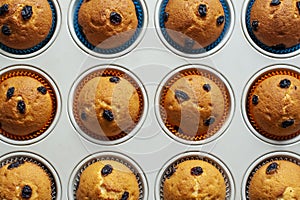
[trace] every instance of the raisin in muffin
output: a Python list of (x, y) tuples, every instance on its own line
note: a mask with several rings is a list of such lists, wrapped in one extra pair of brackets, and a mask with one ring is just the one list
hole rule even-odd
[(249, 90), (247, 104), (248, 117), (253, 127), (261, 134), (268, 138), (276, 140), (284, 140), (292, 138), (299, 134), (300, 128), (300, 113), (298, 112), (300, 108), (300, 95), (298, 91), (300, 88), (300, 79), (290, 74), (286, 74), (282, 71), (278, 71), (276, 72), (270, 72), (265, 75), (263, 75), (254, 82)]
[(52, 200), (51, 183), (50, 179), (48, 175), (41, 167), (34, 163), (20, 160), (6, 165), (0, 168), (0, 199), (13, 200), (19, 199), (23, 199), (38, 200), (36, 199)]
[(116, 76), (97, 76), (87, 81), (83, 81), (79, 86), (75, 94), (74, 111), (78, 117), (77, 121), (83, 130), (90, 135), (96, 138), (107, 137), (109, 138), (114, 137), (121, 137), (121, 134), (130, 132), (136, 124), (140, 118), (142, 107), (140, 96), (139, 89), (125, 78)]
[(138, 25), (138, 21), (136, 13), (135, 6), (132, 0), (84, 0), (79, 9), (78, 16), (78, 24), (83, 34), (88, 42), (94, 46), (104, 49), (115, 48), (121, 46), (131, 38), (134, 34), (136, 30)]
[(52, 11), (50, 6), (47, 0), (0, 0), (0, 26), (1, 30), (0, 35), (0, 42), (10, 48), (22, 50), (27, 49), (34, 47), (46, 39), (49, 33), (52, 26)]
[(182, 200), (199, 199), (214, 200), (216, 199), (221, 200), (225, 200), (226, 194), (226, 188), (225, 181), (223, 176), (217, 168), (211, 164), (205, 161), (199, 160), (187, 160), (177, 165), (173, 168), (172, 173), (169, 173), (166, 178), (163, 185), (163, 194), (164, 200)]
[(272, 48), (277, 49), (282, 49), (289, 48), (298, 44), (300, 39), (299, 31), (300, 27), (300, 4), (298, 0), (255, 0), (252, 6), (250, 14), (250, 24), (252, 28), (252, 31), (256, 38), (265, 45)]
[(129, 168), (123, 164), (119, 162), (111, 160), (101, 160), (90, 165), (82, 172), (78, 188), (76, 192), (76, 196), (77, 200), (94, 199), (118, 199), (135, 200), (139, 199), (139, 187), (137, 179), (133, 172)]
[(210, 0), (206, 1), (192, 0), (187, 1), (177, 0), (169, 0), (166, 6), (164, 15), (165, 27), (168, 33), (172, 40), (183, 47), (195, 49), (203, 48), (215, 42), (220, 36), (223, 30), (225, 22), (224, 10), (220, 1), (218, 0)]
[(227, 116), (230, 102), (227, 89), (225, 85), (221, 81), (216, 78), (187, 72), (186, 75), (180, 75), (167, 83), (161, 97), (161, 110), (165, 118), (165, 123), (168, 128), (179, 137), (190, 140), (196, 140), (205, 139), (211, 136), (217, 132), (223, 124)]
[[(9, 135), (18, 136), (22, 137), (47, 128), (52, 121), (54, 112), (56, 108), (54, 106), (56, 102), (54, 102), (50, 94), (49, 88), (45, 82), (39, 82), (43, 79), (37, 79), (33, 77), (23, 75), (25, 76), (13, 76), (4, 80), (0, 82), (0, 121), (2, 132), (3, 132)], [(29, 72), (26, 74), (30, 74)]]
[(256, 171), (250, 181), (249, 190), (249, 200), (274, 199), (287, 200), (298, 199), (300, 196), (300, 184), (299, 186), (300, 178), (300, 166), (296, 164), (289, 161), (281, 160), (269, 162), (265, 164)]

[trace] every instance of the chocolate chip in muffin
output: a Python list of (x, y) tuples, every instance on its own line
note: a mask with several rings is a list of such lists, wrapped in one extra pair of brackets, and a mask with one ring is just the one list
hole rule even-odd
[(3, 4), (0, 8), (0, 16), (5, 15), (3, 14), (8, 13), (9, 9), (9, 5), (7, 4)]
[(29, 20), (31, 17), (33, 13), (32, 8), (32, 6), (26, 5), (26, 7), (25, 5), (21, 11), (22, 18), (25, 20)]
[(300, 1), (297, 1), (296, 4), (296, 6), (300, 14)]
[(225, 19), (225, 17), (223, 16), (219, 16), (217, 19), (217, 25), (220, 25), (224, 23)]
[(111, 174), (113, 169), (111, 165), (107, 164), (102, 168), (101, 172), (102, 176), (106, 176), (110, 174)]
[(286, 49), (286, 46), (283, 44), (278, 44), (271, 47), (276, 50), (281, 50)]
[(205, 84), (204, 83), (203, 88), (206, 92), (209, 92), (211, 90), (211, 86), (209, 84)]
[(9, 26), (4, 24), (1, 29), (2, 33), (7, 36), (11, 35), (11, 31), (9, 27)]
[(114, 116), (112, 112), (113, 111), (107, 110), (106, 109), (103, 111), (103, 115), (102, 115), (104, 119), (106, 119), (108, 121), (113, 121), (114, 120)]
[(280, 4), (281, 3), (280, 0), (272, 0), (270, 4), (272, 6), (276, 6)]
[(257, 105), (259, 101), (259, 97), (257, 95), (253, 95), (252, 98), (252, 103), (253, 105)]
[(125, 191), (122, 195), (121, 200), (128, 200), (129, 196), (129, 192)]
[(291, 84), (291, 81), (287, 79), (282, 79), (284, 80), (281, 80), (279, 84), (280, 88), (289, 88)]
[(205, 17), (207, 13), (207, 8), (205, 4), (200, 4), (198, 8), (198, 12), (200, 16), (201, 17)]
[(30, 198), (32, 194), (32, 190), (30, 186), (29, 185), (25, 185), (22, 189), (22, 193), (21, 194), (22, 198), (29, 199)]
[(169, 17), (169, 14), (166, 12), (164, 12), (163, 16), (164, 22), (167, 22)]
[(47, 93), (47, 89), (45, 87), (41, 86), (37, 88), (37, 91), (44, 95)]
[(252, 23), (252, 28), (255, 32), (256, 31), (258, 30), (259, 22), (258, 20), (253, 20)]
[(272, 162), (271, 165), (270, 163), (266, 170), (266, 174), (272, 174), (276, 172), (278, 168), (278, 164), (276, 162)]
[(203, 169), (199, 166), (195, 167), (194, 166), (191, 170), (191, 175), (196, 176), (198, 176), (202, 174), (203, 173)]
[(115, 12), (111, 12), (110, 15), (110, 22), (115, 25), (119, 25), (121, 23), (122, 19), (121, 15)]
[(14, 162), (9, 165), (8, 166), (7, 168), (8, 170), (19, 167), (20, 165), (24, 164), (24, 161), (23, 160), (19, 160), (19, 161)]
[(188, 95), (184, 92), (180, 90), (175, 90), (175, 97), (179, 103), (181, 103), (190, 99)]
[(286, 128), (293, 125), (294, 123), (294, 119), (289, 119), (287, 120), (282, 122), (281, 126), (283, 127), (281, 128)]
[(215, 122), (215, 118), (214, 117), (210, 117), (204, 121), (204, 125), (206, 126), (210, 126), (211, 125)]
[(24, 101), (23, 100), (19, 100), (17, 103), (17, 109), (21, 114), (25, 114), (26, 109), (26, 105)]
[(15, 88), (14, 87), (10, 87), (7, 91), (6, 95), (7, 99), (10, 99), (13, 95), (15, 91)]
[(80, 116), (82, 120), (85, 120), (83, 121), (87, 120), (87, 114), (84, 112), (82, 112)]
[(118, 83), (120, 80), (120, 78), (115, 76), (112, 77), (108, 80), (113, 83)]

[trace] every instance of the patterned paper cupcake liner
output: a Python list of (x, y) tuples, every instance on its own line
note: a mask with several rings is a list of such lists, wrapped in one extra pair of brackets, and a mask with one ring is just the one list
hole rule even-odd
[(60, 191), (58, 191), (60, 188), (59, 184), (59, 180), (56, 180), (55, 175), (56, 175), (54, 169), (51, 169), (44, 163), (37, 158), (31, 156), (26, 154), (22, 155), (22, 153), (16, 153), (21, 155), (13, 155), (4, 159), (5, 160), (1, 160), (0, 167), (0, 168), (8, 164), (13, 163), (19, 161), (28, 162), (33, 163), (37, 165), (43, 169), (49, 177), (49, 179), (51, 183), (51, 192), (52, 200), (56, 200), (60, 198), (57, 197), (60, 196)]
[(250, 20), (251, 10), (255, 0), (250, 0), (248, 3), (246, 10), (246, 14), (245, 18), (246, 28), (248, 33), (250, 37), (257, 46), (266, 51), (275, 54), (288, 54), (296, 51), (299, 50), (300, 46), (300, 43), (296, 45), (289, 48), (283, 49), (277, 49), (273, 47), (267, 46), (264, 44), (259, 40), (258, 40), (253, 32), (253, 31)]
[(177, 156), (168, 162), (166, 166), (162, 169), (160, 176), (157, 180), (159, 185), (159, 191), (157, 191), (159, 196), (160, 197), (155, 199), (158, 200), (164, 200), (164, 182), (170, 175), (171, 172), (172, 174), (177, 165), (183, 162), (190, 160), (199, 160), (204, 161), (212, 165), (218, 169), (218, 170), (222, 175), (224, 179), (226, 187), (226, 200), (233, 200), (234, 198), (234, 187), (232, 177), (228, 169), (227, 170), (225, 165), (224, 165), (217, 159), (210, 155), (202, 152), (187, 152), (180, 156), (180, 155)]
[[(179, 138), (189, 141), (199, 141), (204, 140), (212, 136), (217, 133), (224, 124), (228, 118), (230, 114), (231, 106), (231, 100), (230, 95), (228, 89), (224, 83), (220, 79), (220, 78), (208, 71), (195, 68), (191, 68), (184, 70), (180, 71), (170, 78), (164, 86), (161, 92), (159, 103), (160, 103), (160, 116), (162, 119), (165, 125), (170, 132)], [(211, 80), (219, 87), (222, 92), (225, 104), (224, 107), (224, 113), (221, 119), (217, 124), (213, 125), (211, 125), (206, 133), (196, 133), (195, 136), (190, 136), (181, 131), (174, 125), (169, 122), (167, 116), (164, 106), (165, 97), (169, 89), (177, 80), (181, 78), (190, 75), (197, 75), (202, 76)]]
[(245, 177), (244, 176), (244, 181), (242, 187), (244, 197), (246, 200), (250, 200), (249, 195), (249, 187), (252, 179), (257, 170), (268, 163), (282, 160), (291, 162), (296, 164), (300, 166), (300, 162), (299, 158), (296, 158), (295, 155), (292, 154), (287, 152), (275, 152), (277, 153), (272, 153), (265, 155), (252, 164), (248, 170), (248, 171)]
[(262, 82), (268, 78), (273, 76), (276, 75), (287, 75), (300, 79), (300, 74), (297, 72), (292, 70), (286, 69), (274, 69), (264, 73), (257, 78), (252, 84), (249, 88), (247, 96), (246, 105), (247, 116), (250, 123), (255, 130), (260, 134), (269, 139), (279, 141), (289, 140), (293, 138), (294, 138), (300, 134), (300, 130), (297, 131), (286, 136), (278, 136), (267, 132), (261, 129), (256, 122), (254, 117), (250, 110), (250, 106), (252, 102), (252, 98), (251, 98), (255, 90), (259, 85)]
[(202, 54), (211, 50), (215, 48), (218, 46), (228, 32), (231, 22), (231, 16), (230, 12), (231, 12), (227, 1), (225, 0), (220, 0), (221, 5), (222, 4), (224, 12), (225, 22), (223, 30), (218, 39), (211, 44), (207, 46), (202, 48), (196, 49), (189, 48), (182, 46), (174, 41), (169, 35), (165, 27), (165, 23), (164, 19), (165, 9), (169, 1), (170, 0), (162, 0), (162, 1), (159, 12), (159, 27), (161, 30), (162, 34), (164, 38), (172, 47), (181, 52), (191, 54)]
[(57, 97), (55, 93), (55, 91), (52, 85), (47, 81), (45, 77), (38, 73), (28, 69), (14, 69), (16, 70), (11, 70), (5, 73), (0, 76), (0, 83), (10, 78), (19, 76), (24, 77), (29, 77), (33, 78), (37, 80), (46, 88), (48, 93), (50, 94), (52, 102), (52, 112), (50, 117), (47, 123), (40, 129), (29, 134), (25, 135), (17, 135), (13, 133), (10, 133), (4, 130), (0, 127), (0, 135), (2, 135), (6, 137), (7, 138), (17, 141), (22, 141), (31, 140), (37, 138), (47, 131), (49, 127), (50, 127), (54, 120), (57, 112), (57, 105), (58, 107)]
[[(101, 141), (114, 141), (123, 138), (132, 132), (132, 131), (136, 126), (141, 119), (142, 117), (145, 105), (145, 100), (141, 88), (135, 80), (130, 76), (124, 72), (119, 70), (108, 67), (104, 69), (100, 69), (90, 73), (81, 80), (77, 86), (75, 91), (74, 94), (72, 110), (73, 110), (72, 114), (74, 115), (75, 120), (79, 127), (83, 132), (85, 134), (93, 138), (94, 139)], [(120, 131), (122, 132), (117, 135), (113, 136), (106, 136), (100, 135), (85, 127), (85, 126), (82, 121), (78, 112), (78, 97), (82, 89), (87, 82), (96, 77), (104, 77), (107, 76), (114, 76), (121, 77), (125, 79), (131, 83), (136, 89), (139, 97), (139, 106), (140, 108), (137, 119), (135, 120), (133, 125), (124, 130)]]
[(145, 15), (142, 4), (141, 4), (140, 0), (132, 0), (135, 6), (138, 23), (137, 28), (132, 37), (122, 45), (118, 47), (108, 49), (100, 48), (91, 44), (86, 38), (78, 22), (78, 13), (81, 6), (84, 0), (78, 0), (78, 3), (74, 6), (76, 6), (74, 13), (73, 21), (73, 25), (75, 30), (75, 33), (78, 38), (83, 45), (89, 49), (97, 53), (104, 54), (115, 54), (123, 51), (130, 47), (136, 40), (138, 38), (142, 31), (144, 24), (144, 19)]
[(48, 34), (46, 38), (41, 42), (35, 46), (31, 48), (25, 49), (17, 49), (11, 48), (1, 43), (0, 44), (0, 48), (9, 53), (17, 55), (24, 55), (33, 53), (43, 48), (51, 39), (54, 33), (57, 26), (57, 11), (55, 6), (52, 0), (48, 0), (48, 2), (52, 11), (52, 25)]
[(106, 161), (109, 160), (118, 162), (128, 167), (135, 176), (138, 183), (139, 189), (139, 199), (137, 200), (146, 200), (148, 195), (147, 194), (147, 182), (143, 172), (135, 162), (121, 154), (113, 152), (103, 152), (92, 155), (79, 164), (77, 169), (73, 173), (74, 176), (71, 179), (69, 184), (71, 184), (71, 188), (72, 195), (69, 196), (73, 199), (76, 200), (76, 193), (79, 185), (80, 179), (80, 177), (82, 173), (87, 167), (96, 162)]

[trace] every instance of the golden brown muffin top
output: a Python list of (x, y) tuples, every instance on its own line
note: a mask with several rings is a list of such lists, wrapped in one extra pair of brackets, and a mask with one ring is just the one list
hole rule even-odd
[(138, 21), (134, 4), (132, 0), (85, 0), (80, 7), (78, 15), (78, 22), (81, 27), (84, 34), (89, 43), (100, 48), (113, 48), (118, 47), (122, 45), (131, 38), (136, 30), (138, 23)]
[(6, 165), (0, 168), (0, 199), (15, 200), (27, 199), (34, 200), (41, 200), (39, 199), (47, 200), (51, 200), (52, 198), (51, 186), (51, 182), (48, 175), (41, 167), (36, 164), (29, 162), (20, 160)]
[(250, 114), (250, 120), (254, 126), (260, 132), (266, 136), (271, 138), (278, 139), (285, 139), (290, 136), (292, 137), (299, 134), (300, 126), (300, 114), (298, 111), (300, 108), (300, 94), (298, 91), (300, 88), (300, 80), (290, 75), (278, 75), (271, 75), (256, 83), (256, 84), (251, 90), (250, 95), (248, 98), (248, 117)]
[(176, 42), (182, 46), (192, 46), (192, 48), (202, 48), (206, 47), (216, 41), (221, 34), (223, 30), (225, 22), (224, 11), (222, 5), (219, 0), (191, 0), (187, 1), (179, 0), (169, 0), (167, 5), (165, 9), (166, 14), (165, 21), (165, 26), (170, 37)]
[(297, 5), (298, 0), (255, 0), (251, 10), (250, 18), (250, 22), (252, 27), (253, 32), (257, 39), (267, 46), (273, 47), (281, 49), (288, 48), (298, 44), (300, 37), (299, 33), (300, 25), (300, 9)]
[(299, 184), (300, 178), (300, 166), (296, 164), (289, 161), (281, 160), (276, 161), (272, 161), (267, 163), (257, 170), (251, 179), (249, 190), (249, 196), (251, 200), (271, 199), (282, 200), (287, 200), (298, 199), (300, 196), (300, 188)]
[(0, 83), (0, 117), (1, 129), (2, 129), (10, 134), (15, 135), (24, 136), (44, 128), (51, 118), (53, 110), (53, 106), (51, 97), (49, 92), (45, 86), (38, 80), (34, 78), (26, 76), (16, 76), (7, 79)]
[(5, 45), (11, 48), (18, 49), (26, 49), (31, 48), (35, 46), (44, 40), (48, 35), (52, 25), (52, 11), (49, 4), (47, 0), (0, 0), (0, 7), (5, 9), (0, 15), (0, 26), (1, 30), (0, 35), (0, 42)]
[(199, 160), (186, 160), (174, 167), (174, 173), (169, 175), (166, 179), (163, 188), (164, 200), (182, 200), (201, 199), (214, 200), (216, 199), (221, 200), (225, 200), (226, 194), (226, 188), (225, 181), (223, 176), (217, 168), (211, 164), (205, 161)]
[(133, 128), (140, 118), (142, 106), (138, 90), (133, 84), (124, 78), (115, 76), (105, 76), (103, 77), (95, 77), (85, 83), (78, 93), (78, 97), (74, 103), (78, 110), (75, 110), (80, 118), (80, 122), (91, 134), (95, 134), (99, 136), (117, 136), (123, 132), (127, 133)]
[(110, 160), (101, 160), (90, 165), (81, 173), (79, 185), (76, 194), (77, 200), (94, 199), (122, 199), (135, 200), (139, 199), (139, 188), (138, 183), (136, 177), (132, 171), (128, 167), (121, 163), (116, 161)]
[(223, 86), (221, 87), (215, 82), (209, 78), (198, 75), (187, 75), (189, 76), (184, 76), (175, 81), (166, 91), (165, 95), (163, 97), (163, 108), (166, 114), (167, 122), (174, 126), (179, 128), (180, 133), (193, 137), (197, 135), (205, 135), (210, 136), (216, 132), (220, 127), (220, 123), (223, 123), (227, 108), (229, 100), (225, 98), (226, 88)]

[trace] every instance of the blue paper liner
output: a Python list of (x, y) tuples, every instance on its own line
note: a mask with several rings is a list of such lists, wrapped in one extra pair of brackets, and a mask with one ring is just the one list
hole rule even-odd
[(75, 9), (73, 23), (75, 32), (78, 38), (84, 46), (93, 51), (102, 54), (113, 54), (118, 53), (126, 49), (134, 43), (140, 34), (143, 26), (144, 24), (144, 13), (142, 5), (139, 0), (132, 0), (135, 6), (136, 13), (138, 21), (138, 25), (136, 30), (132, 37), (126, 42), (121, 46), (113, 48), (105, 49), (97, 47), (93, 45), (86, 39), (84, 34), (78, 22), (78, 13), (81, 6), (84, 0), (79, 0), (77, 4)]
[(224, 12), (225, 22), (223, 30), (217, 40), (211, 44), (205, 47), (197, 49), (193, 49), (184, 47), (180, 45), (173, 40), (171, 38), (167, 32), (166, 28), (165, 27), (164, 16), (166, 5), (168, 4), (169, 0), (163, 0), (161, 4), (159, 18), (159, 25), (162, 33), (166, 41), (174, 48), (182, 52), (190, 54), (199, 54), (207, 52), (211, 50), (217, 46), (222, 40), (226, 34), (230, 25), (231, 20), (229, 6), (226, 0), (219, 0), (222, 5)]
[(7, 52), (12, 54), (23, 55), (32, 53), (37, 51), (44, 47), (50, 40), (52, 37), (54, 32), (57, 25), (57, 13), (54, 5), (52, 1), (50, 0), (48, 0), (48, 2), (52, 11), (52, 25), (48, 34), (46, 38), (41, 42), (37, 45), (31, 48), (25, 49), (17, 49), (11, 48), (1, 43), (0, 44), (0, 48)]
[(299, 49), (300, 45), (300, 44), (298, 44), (289, 48), (281, 49), (277, 49), (273, 47), (268, 46), (264, 44), (256, 38), (256, 37), (253, 32), (252, 26), (251, 25), (250, 16), (252, 7), (255, 1), (256, 0), (250, 0), (247, 6), (246, 13), (246, 26), (248, 33), (250, 37), (254, 42), (254, 43), (262, 49), (268, 52), (276, 54), (286, 54), (291, 53)]

